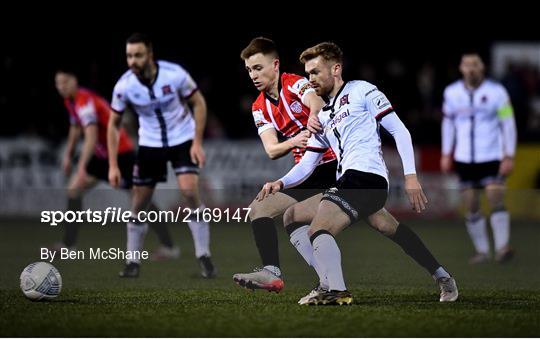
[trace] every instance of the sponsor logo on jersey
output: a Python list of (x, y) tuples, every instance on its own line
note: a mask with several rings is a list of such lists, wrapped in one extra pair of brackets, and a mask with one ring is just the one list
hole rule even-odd
[(299, 96), (302, 97), (307, 90), (311, 88), (311, 87), (310, 83), (306, 83), (300, 88), (299, 92)]
[(259, 128), (265, 125), (266, 124), (263, 113), (261, 109), (259, 109), (252, 112), (254, 119), (256, 127)]
[(373, 99), (372, 100), (373, 104), (377, 107), (375, 108), (380, 109), (378, 110), (385, 108), (385, 107), (390, 105), (390, 103), (389, 101), (384, 94), (381, 94), (379, 95)]
[(340, 100), (340, 103), (339, 108), (340, 108), (344, 105), (350, 104), (349, 103), (349, 94), (345, 94), (347, 95), (342, 96)]
[(293, 101), (290, 106), (291, 110), (295, 113), (302, 113), (302, 105), (297, 101)]
[(336, 115), (332, 118), (331, 123), (327, 126), (331, 129), (335, 128), (337, 124), (338, 124), (344, 119), (350, 115), (349, 109), (345, 111), (340, 113)]
[(162, 86), (162, 91), (163, 95), (172, 94), (172, 89), (170, 85), (164, 85), (166, 86)]

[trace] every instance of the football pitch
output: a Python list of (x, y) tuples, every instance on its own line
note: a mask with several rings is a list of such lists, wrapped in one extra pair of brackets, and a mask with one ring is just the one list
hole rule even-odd
[[(288, 241), (284, 230), (279, 229), (281, 258), (286, 288), (279, 294), (262, 291), (247, 291), (235, 285), (231, 278), (234, 273), (248, 271), (260, 263), (249, 224), (212, 224), (212, 252), (218, 271), (218, 278), (210, 280), (201, 279), (187, 225), (169, 225), (175, 241), (182, 248), (181, 259), (164, 262), (144, 261), (139, 279), (123, 280), (116, 275), (122, 267), (122, 261), (57, 260), (53, 262), (63, 277), (63, 287), (60, 296), (52, 302), (32, 302), (25, 299), (19, 288), (19, 275), (25, 266), (39, 259), (39, 248), (60, 239), (62, 229), (19, 220), (1, 220), (0, 257), (2, 265), (0, 276), (0, 336), (29, 337), (169, 337), (246, 337), (430, 337), (539, 336), (540, 329), (540, 230), (537, 222), (513, 221), (512, 243), (516, 250), (516, 258), (508, 264), (487, 263), (476, 267), (466, 263), (473, 249), (461, 221), (411, 221), (406, 223), (419, 234), (438, 258), (456, 278), (461, 295), (456, 303), (438, 303), (438, 289), (433, 280), (394, 244), (363, 224), (357, 224), (344, 231), (337, 239), (341, 247), (345, 278), (354, 297), (354, 304), (350, 306), (298, 306), (298, 299), (309, 292), (315, 283), (315, 277)], [(125, 231), (121, 225), (105, 226), (86, 225), (81, 228), (78, 249), (124, 247)], [(157, 244), (155, 235), (149, 231), (145, 248), (153, 249)]]

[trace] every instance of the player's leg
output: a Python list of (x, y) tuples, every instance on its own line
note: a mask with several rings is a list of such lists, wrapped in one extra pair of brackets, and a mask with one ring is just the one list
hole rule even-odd
[(475, 249), (475, 255), (468, 260), (472, 264), (477, 264), (485, 262), (489, 260), (489, 239), (488, 237), (486, 220), (480, 210), (480, 192), (478, 189), (470, 188), (464, 188), (461, 193), (465, 211), (465, 221), (466, 227)]
[(480, 192), (477, 188), (482, 187), (480, 181), (484, 175), (482, 166), (478, 164), (470, 164), (458, 162), (454, 162), (454, 167), (459, 177), (460, 181), (461, 195), (465, 212), (465, 222), (468, 233), (473, 243), (475, 250), (475, 255), (470, 258), (469, 263), (474, 264), (482, 263), (489, 260), (489, 240), (486, 225), (486, 220), (480, 210)]
[[(174, 245), (173, 241), (166, 222), (159, 220), (150, 224), (149, 225), (150, 229), (154, 231), (156, 234), (161, 245), (150, 254), (150, 259), (157, 261), (172, 259), (177, 259), (180, 255), (180, 248)], [(158, 207), (152, 200), (149, 205), (148, 210), (158, 213), (162, 210)]]
[(210, 230), (209, 223), (203, 220), (202, 217), (198, 217), (206, 207), (200, 200), (198, 174), (192, 173), (177, 174), (177, 182), (186, 207), (190, 209), (193, 213), (188, 224), (190, 230), (192, 235), (195, 249), (195, 254), (201, 267), (201, 275), (206, 278), (213, 278), (216, 274), (215, 268), (211, 260), (210, 243)]
[(327, 276), (328, 286), (328, 291), (321, 293), (307, 301), (306, 304), (350, 304), (352, 301), (352, 296), (347, 290), (344, 280), (341, 263), (341, 252), (334, 238), (339, 232), (350, 224), (352, 219), (348, 214), (344, 212), (343, 208), (332, 201), (326, 200), (322, 200), (319, 205), (315, 216), (311, 224), (309, 232), (310, 238), (313, 248), (313, 256), (323, 275)]
[[(156, 183), (161, 182), (166, 180), (167, 167), (166, 156), (163, 149), (140, 146), (138, 150), (137, 156), (133, 170), (133, 174), (132, 178), (133, 184), (131, 200), (131, 206), (132, 218), (127, 224), (127, 251), (141, 251), (143, 247), (145, 238), (148, 228), (148, 224), (142, 218), (141, 212), (146, 212), (152, 199)], [(126, 261), (126, 265), (123, 271), (118, 274), (122, 277), (138, 277), (140, 268), (140, 260), (135, 259)]]
[[(149, 256), (153, 260), (162, 260), (178, 258), (179, 256), (179, 248), (174, 246), (166, 223), (158, 221), (157, 222), (149, 224), (149, 226), (156, 234), (161, 245)], [(133, 170), (136, 157), (135, 153), (130, 151), (118, 154), (118, 162), (122, 177), (121, 188), (131, 190), (133, 185)], [(151, 201), (148, 207), (149, 211), (159, 212), (159, 208)], [(108, 181), (107, 172), (103, 180)]]
[(384, 208), (369, 216), (366, 221), (369, 225), (399, 245), (407, 255), (408, 255), (420, 265), (428, 271), (428, 272), (438, 284), (441, 289), (440, 301), (455, 301), (458, 296), (458, 291), (454, 280), (450, 275), (435, 258), (415, 232), (403, 223), (400, 223)]
[[(76, 212), (82, 210), (82, 199), (86, 191), (90, 189), (96, 185), (98, 181), (92, 174), (88, 174), (83, 182), (77, 181), (77, 176), (73, 175), (68, 182), (66, 194), (67, 196), (67, 210)], [(77, 241), (80, 224), (78, 223), (65, 223), (64, 228), (64, 234), (62, 242), (57, 243), (53, 245), (52, 249), (58, 251), (62, 248), (69, 248), (73, 249), (75, 246)]]
[(504, 262), (511, 259), (513, 257), (514, 253), (509, 244), (510, 234), (510, 214), (506, 209), (504, 204), (505, 188), (504, 184), (501, 182), (494, 182), (487, 185), (485, 189), (487, 198), (491, 209), (490, 222), (493, 234), (495, 251), (495, 259), (499, 262)]
[(216, 274), (216, 270), (211, 260), (210, 245), (210, 230), (209, 223), (204, 221), (201, 214), (197, 217), (197, 213), (201, 213), (207, 207), (201, 201), (199, 190), (199, 174), (200, 170), (197, 164), (192, 161), (190, 151), (192, 144), (192, 139), (181, 144), (167, 148), (167, 158), (171, 163), (175, 173), (179, 189), (183, 199), (183, 207), (189, 208), (191, 212), (189, 219), (188, 225), (193, 238), (195, 252), (201, 271), (201, 275), (205, 278), (213, 278)]
[(268, 197), (261, 201), (254, 200), (249, 206), (250, 210), (249, 216), (256, 245), (262, 261), (263, 269), (256, 269), (250, 273), (238, 273), (233, 275), (233, 280), (238, 284), (249, 289), (264, 289), (271, 291), (279, 292), (284, 286), (281, 274), (279, 255), (277, 232), (273, 218), (282, 213), (290, 206), (298, 201), (287, 194), (279, 192)]
[[(140, 212), (147, 210), (152, 198), (154, 190), (154, 184), (150, 185), (135, 185), (132, 190), (132, 199), (131, 206), (132, 218), (127, 224), (127, 251), (141, 251), (143, 248), (145, 238), (148, 228), (148, 223), (144, 220), (139, 219)], [(126, 265), (123, 271), (119, 273), (119, 277), (131, 278), (138, 277), (141, 263), (139, 259), (126, 260)]]
[(254, 237), (262, 262), (263, 266), (269, 269), (279, 276), (281, 275), (279, 257), (277, 232), (273, 218), (281, 214), (290, 206), (297, 202), (297, 200), (286, 194), (279, 192), (261, 201), (254, 200), (249, 206), (250, 210), (249, 216), (251, 223)]
[(290, 238), (290, 242), (296, 249), (309, 266), (313, 267), (319, 277), (319, 282), (315, 288), (306, 296), (299, 301), (300, 304), (303, 304), (312, 297), (324, 290), (325, 291), (329, 289), (327, 278), (322, 270), (318, 265), (313, 255), (313, 248), (308, 233), (311, 222), (317, 213), (318, 207), (322, 197), (321, 193), (290, 206), (285, 212), (283, 216), (283, 222), (286, 230)]

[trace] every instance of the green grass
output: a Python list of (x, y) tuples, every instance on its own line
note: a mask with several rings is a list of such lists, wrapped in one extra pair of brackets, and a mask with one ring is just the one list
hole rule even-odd
[[(63, 278), (62, 294), (53, 302), (31, 302), (25, 299), (18, 287), (18, 276), (26, 265), (39, 259), (39, 247), (49, 244), (60, 237), (62, 229), (25, 221), (0, 221), (0, 258), (2, 266), (0, 277), (0, 336), (63, 336), (198, 337), (202, 336), (279, 337), (361, 337), (365, 336), (402, 337), (537, 336), (540, 332), (540, 231), (537, 224), (515, 221), (511, 239), (518, 252), (513, 262), (502, 266), (494, 263), (473, 267), (466, 263), (472, 249), (464, 228), (459, 221), (447, 222), (412, 221), (408, 223), (425, 241), (439, 259), (456, 277), (461, 293), (457, 303), (444, 304), (438, 303), (438, 291), (432, 279), (394, 244), (364, 225), (353, 226), (338, 237), (342, 252), (344, 271), (348, 286), (355, 298), (354, 305), (347, 307), (301, 307), (295, 302), (312, 288), (315, 277), (288, 242), (283, 231), (279, 231), (282, 263), (286, 287), (280, 295), (261, 291), (249, 292), (234, 285), (231, 278), (233, 273), (249, 270), (259, 262), (249, 225), (214, 225), (212, 232), (212, 249), (219, 275), (215, 280), (200, 279), (189, 232), (185, 225), (172, 228), (173, 235), (182, 248), (182, 258), (167, 262), (144, 262), (139, 280), (122, 280), (116, 277), (123, 264), (119, 261), (54, 261)], [(124, 247), (124, 227), (117, 226), (86, 226), (81, 229), (79, 248), (98, 247)], [(149, 250), (156, 245), (155, 237), (150, 231), (146, 240)]]

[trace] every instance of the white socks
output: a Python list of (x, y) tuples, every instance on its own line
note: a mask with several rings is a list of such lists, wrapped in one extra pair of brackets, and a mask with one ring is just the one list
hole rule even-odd
[(477, 253), (488, 254), (489, 252), (489, 241), (486, 226), (486, 221), (480, 212), (476, 212), (478, 213), (468, 214), (466, 217), (465, 221), (467, 228), (469, 234), (471, 238)]
[(209, 223), (202, 221), (202, 212), (206, 206), (202, 205), (199, 207), (200, 215), (198, 216), (194, 213), (190, 216), (191, 221), (188, 224), (193, 238), (195, 250), (195, 255), (198, 259), (203, 256), (211, 256), (209, 247), (210, 243), (210, 234)]
[(440, 278), (449, 278), (451, 277), (449, 273), (441, 266), (440, 266), (434, 273), (432, 276), (434, 280), (438, 280)]
[[(136, 224), (132, 222), (127, 222), (127, 251), (141, 251), (143, 247), (145, 236), (147, 232), (148, 228), (148, 224), (146, 223), (140, 224)], [(129, 264), (131, 262), (135, 263), (140, 264), (140, 259), (135, 259), (127, 260), (125, 262)]]
[(490, 222), (493, 234), (495, 249), (498, 252), (508, 245), (509, 241), (510, 233), (510, 216), (507, 210), (499, 210), (492, 213), (490, 217)]
[(278, 277), (281, 277), (281, 271), (279, 267), (272, 265), (266, 265), (268, 266), (264, 266), (264, 270), (265, 269), (269, 271)]
[(344, 281), (341, 264), (341, 253), (333, 236), (326, 231), (322, 232), (318, 231), (311, 237), (313, 248), (313, 254), (315, 259), (321, 270), (328, 279), (329, 290), (345, 291), (346, 287)]
[(308, 236), (309, 224), (298, 228), (290, 234), (290, 242), (296, 249), (307, 263), (309, 265), (314, 268), (319, 278), (320, 285), (324, 288), (328, 288), (328, 281), (326, 276), (318, 264), (314, 257), (313, 251), (313, 247)]
[[(489, 240), (487, 232), (486, 221), (479, 211), (476, 213), (467, 215), (466, 220), (467, 229), (472, 240), (477, 253), (489, 254)], [(491, 213), (490, 222), (493, 234), (495, 250), (498, 252), (508, 245), (510, 234), (510, 216), (507, 210), (500, 210)]]

